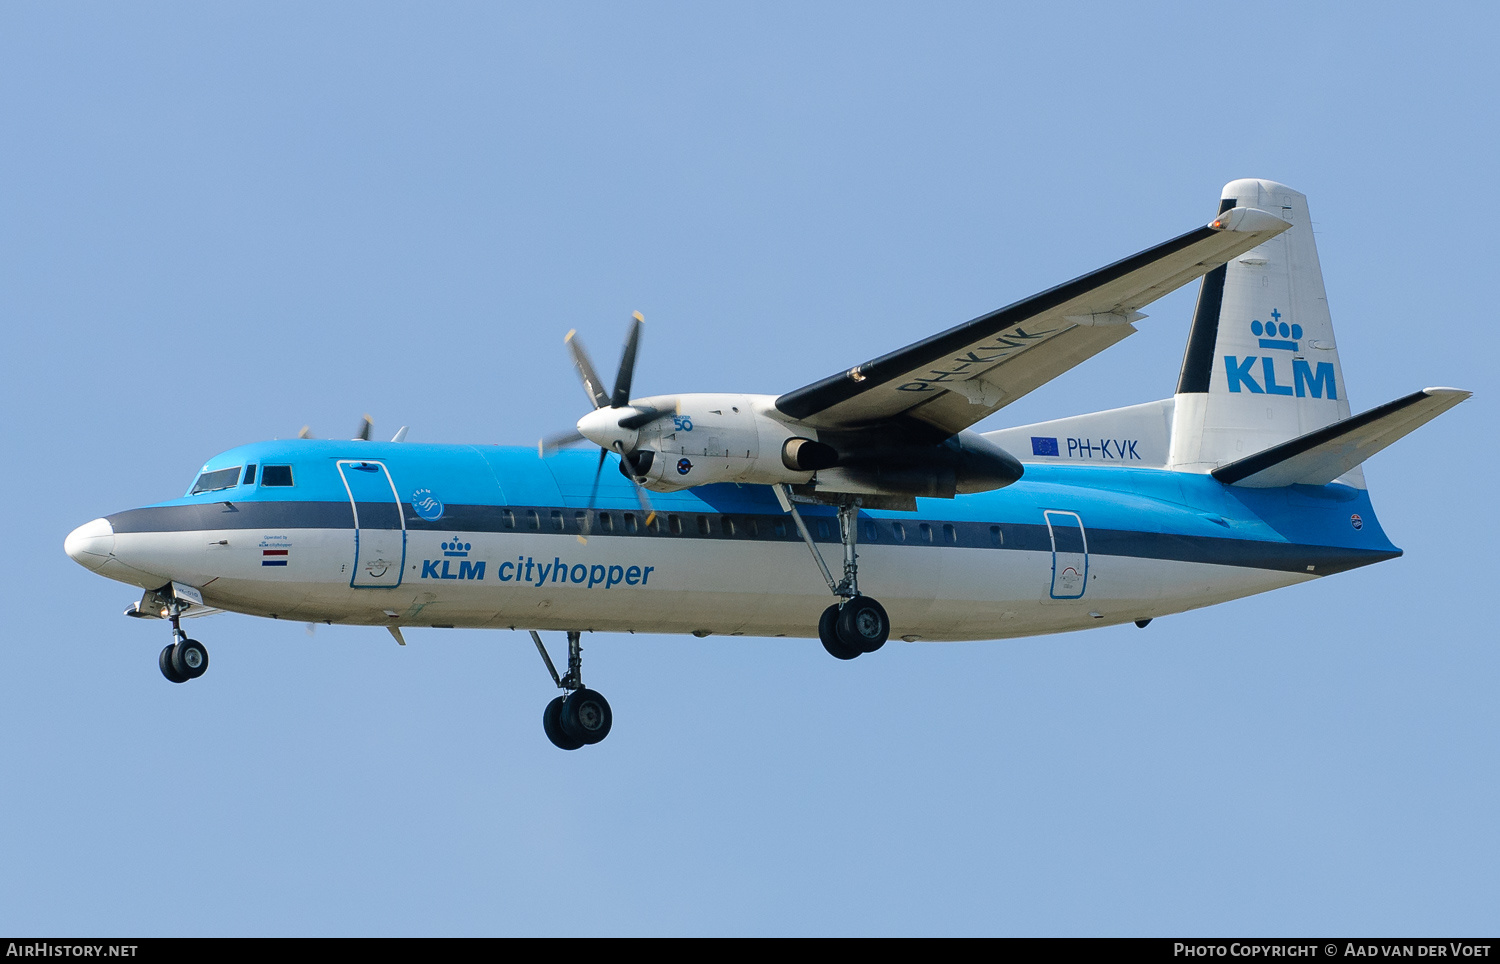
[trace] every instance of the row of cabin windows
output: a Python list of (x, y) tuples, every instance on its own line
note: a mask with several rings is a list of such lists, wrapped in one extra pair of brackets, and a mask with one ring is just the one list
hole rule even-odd
[[(189, 494), (192, 495), (231, 488), (237, 485), (252, 485), (256, 483), (257, 464), (248, 464), (242, 468), (236, 467), (210, 471), (202, 473), (195, 482)], [(289, 487), (293, 485), (292, 468), (288, 465), (265, 465), (260, 472), (260, 485), (271, 487)]]
[[(646, 519), (633, 512), (597, 512), (591, 525), (587, 511), (574, 511), (569, 521), (562, 510), (541, 511), (534, 509), (515, 511), (505, 507), (502, 511), (502, 525), (507, 529), (589, 532), (595, 527), (602, 533), (683, 535), (686, 527), (700, 536), (720, 535), (728, 537), (795, 539), (799, 537), (794, 525), (787, 518), (697, 514), (685, 523), (683, 515), (658, 513)], [(866, 520), (861, 535), (865, 542), (881, 542), (958, 545), (957, 528), (949, 522), (936, 526), (925, 522), (912, 525), (893, 521), (885, 533), (877, 522)], [(835, 538), (836, 525), (826, 518), (811, 521), (810, 530), (818, 541), (828, 541)], [(989, 527), (990, 544), (997, 547), (1005, 544), (1001, 526), (993, 525)]]

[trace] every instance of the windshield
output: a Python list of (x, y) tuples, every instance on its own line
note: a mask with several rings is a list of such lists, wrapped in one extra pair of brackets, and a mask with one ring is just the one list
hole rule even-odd
[(240, 473), (240, 466), (203, 472), (194, 484), (189, 494), (191, 495), (234, 487), (238, 484)]

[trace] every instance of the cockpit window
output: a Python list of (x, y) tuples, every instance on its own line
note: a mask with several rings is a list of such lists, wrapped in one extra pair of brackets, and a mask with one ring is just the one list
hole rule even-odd
[(245, 468), (242, 484), (249, 485), (254, 484), (256, 475), (257, 465), (252, 463), (247, 465)]
[(293, 485), (292, 468), (288, 465), (264, 465), (261, 471), (261, 487), (272, 487), (277, 486), (288, 487)]
[(235, 487), (238, 483), (241, 470), (239, 466), (235, 467), (205, 472), (200, 475), (191, 490), (190, 494), (195, 494)]

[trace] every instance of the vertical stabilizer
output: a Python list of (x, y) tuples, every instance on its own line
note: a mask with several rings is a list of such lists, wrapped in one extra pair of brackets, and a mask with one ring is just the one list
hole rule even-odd
[[(1220, 211), (1241, 205), (1276, 213), (1293, 227), (1206, 275), (1202, 282), (1177, 389), (1170, 466), (1178, 470), (1208, 472), (1349, 417), (1350, 411), (1305, 195), (1276, 182), (1243, 178), (1224, 186)], [(1358, 467), (1341, 480), (1364, 486)]]

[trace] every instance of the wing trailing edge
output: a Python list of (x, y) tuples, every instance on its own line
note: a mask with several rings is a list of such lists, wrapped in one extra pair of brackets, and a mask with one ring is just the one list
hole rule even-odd
[(818, 428), (845, 428), (874, 425), (907, 413), (952, 435), (1135, 332), (1132, 322), (1143, 317), (1138, 309), (1287, 230), (1291, 224), (1265, 211), (1248, 206), (1222, 211), (1213, 222), (1080, 277), (779, 397), (774, 404), (781, 413)]

